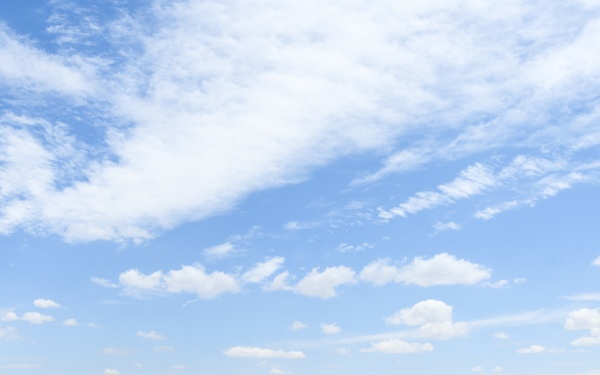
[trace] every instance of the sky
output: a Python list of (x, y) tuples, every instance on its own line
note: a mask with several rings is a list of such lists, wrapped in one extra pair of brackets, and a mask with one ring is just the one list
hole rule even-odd
[(0, 1), (0, 373), (6, 375), (158, 375), (168, 374), (427, 375), (431, 374), (600, 375), (600, 63), (600, 2), (593, 0), (312, 1), (108, 0)]

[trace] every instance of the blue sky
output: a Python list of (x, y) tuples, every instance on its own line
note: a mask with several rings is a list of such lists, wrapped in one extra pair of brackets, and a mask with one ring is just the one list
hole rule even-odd
[(598, 229), (600, 162), (600, 4), (590, 0), (550, 1), (352, 1), (332, 3), (317, 1), (85, 1), (0, 2), (0, 373), (9, 375), (298, 374), (505, 374), (600, 375), (600, 233)]

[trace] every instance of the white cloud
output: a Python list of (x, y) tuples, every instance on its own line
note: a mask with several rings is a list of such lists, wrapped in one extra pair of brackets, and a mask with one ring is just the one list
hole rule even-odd
[(41, 314), (37, 312), (26, 312), (20, 317), (12, 311), (9, 311), (0, 316), (0, 321), (18, 321), (16, 320), (26, 321), (33, 324), (41, 324), (47, 322), (51, 322), (55, 319), (51, 316)]
[(382, 341), (375, 343), (371, 344), (371, 348), (366, 349), (362, 349), (361, 352), (380, 352), (386, 354), (394, 354), (417, 353), (432, 351), (434, 346), (429, 343), (413, 343), (400, 340), (396, 339), (389, 339), (391, 340)]
[(126, 293), (134, 295), (140, 291), (158, 291), (162, 286), (162, 281), (163, 275), (161, 271), (157, 271), (149, 275), (142, 274), (136, 269), (130, 269), (130, 270), (123, 272), (119, 275), (119, 283), (123, 286)]
[(127, 356), (131, 354), (131, 350), (123, 348), (108, 347), (103, 349), (103, 354), (107, 355), (116, 356)]
[(391, 316), (385, 319), (387, 324), (396, 325), (419, 326), (418, 332), (418, 336), (443, 340), (459, 336), (465, 336), (468, 332), (468, 325), (463, 322), (452, 323), (452, 306), (448, 305), (442, 301), (429, 299), (429, 300), (422, 301), (409, 308), (402, 309)]
[(228, 256), (235, 251), (235, 246), (230, 242), (226, 242), (221, 244), (210, 247), (204, 250), (203, 253), (206, 256), (210, 258), (224, 258)]
[(362, 251), (366, 249), (370, 249), (374, 247), (374, 245), (367, 242), (363, 242), (362, 244), (358, 245), (352, 245), (345, 243), (338, 245), (337, 249), (340, 253), (353, 252), (358, 252)]
[(403, 267), (399, 272), (395, 280), (407, 284), (414, 284), (425, 287), (437, 285), (473, 285), (490, 278), (491, 274), (491, 270), (485, 267), (453, 256), (445, 253), (441, 253), (430, 259), (424, 259), (420, 257), (415, 258), (412, 263)]
[(600, 266), (600, 256), (599, 256), (592, 261), (592, 265), (596, 266)]
[(341, 332), (341, 327), (334, 323), (326, 324), (327, 323), (323, 323), (319, 326), (321, 327), (321, 331), (326, 334), (337, 334)]
[[(0, 340), (17, 340), (18, 338), (17, 330), (13, 327), (7, 326), (9, 327), (0, 327)], [(0, 320), (2, 320), (1, 317)]]
[(333, 298), (336, 294), (336, 288), (343, 285), (356, 283), (355, 273), (351, 268), (344, 266), (338, 266), (336, 267), (328, 267), (320, 273), (317, 267), (313, 269), (294, 287), (294, 292), (303, 295), (313, 297), (318, 297), (324, 299)]
[(255, 358), (275, 358), (298, 359), (305, 358), (305, 353), (298, 351), (292, 351), (274, 350), (265, 348), (253, 347), (238, 346), (227, 349), (223, 353), (227, 356), (232, 357)]
[(269, 291), (290, 291), (294, 288), (289, 284), (291, 277), (289, 271), (284, 271), (274, 277), (271, 283), (263, 287), (264, 290)]
[(482, 366), (477, 366), (473, 368), (470, 370), (473, 372), (483, 372), (484, 370)]
[(173, 293), (180, 293), (182, 292), (195, 293), (200, 297), (206, 299), (214, 298), (223, 293), (234, 293), (239, 291), (240, 287), (236, 279), (232, 276), (219, 271), (215, 271), (210, 274), (206, 273), (203, 266), (197, 264), (193, 266), (183, 266), (178, 270), (171, 270), (168, 274), (164, 276), (164, 280), (166, 287), (166, 291)]
[(120, 371), (113, 369), (108, 368), (103, 371), (103, 374), (106, 375), (120, 375), (121, 373)]
[(70, 318), (71, 319), (64, 320), (61, 324), (64, 326), (79, 326), (80, 324), (76, 319)]
[(100, 286), (108, 288), (117, 288), (120, 286), (119, 285), (114, 283), (109, 280), (101, 278), (95, 277), (94, 276), (91, 280), (91, 281)]
[(491, 270), (483, 266), (468, 261), (463, 259), (458, 259), (452, 255), (441, 253), (429, 259), (417, 257), (410, 263), (400, 268), (395, 265), (391, 264), (391, 260), (386, 258), (373, 261), (363, 268), (359, 275), (360, 280), (371, 283), (376, 286), (384, 285), (392, 281), (407, 284), (414, 284), (425, 287), (437, 285), (474, 285), (491, 277)]
[(503, 368), (499, 366), (495, 366), (492, 371), (494, 373), (501, 373), (503, 372)]
[(575, 346), (585, 346), (600, 345), (600, 309), (582, 308), (569, 313), (564, 327), (569, 330), (589, 330), (590, 336), (584, 336), (574, 340), (570, 343)]
[(281, 268), (286, 258), (280, 257), (275, 257), (270, 259), (263, 262), (256, 263), (254, 267), (248, 271), (243, 274), (242, 278), (245, 282), (254, 283), (259, 283), (263, 281)]
[(546, 349), (544, 346), (538, 345), (532, 345), (528, 348), (517, 349), (519, 350), (515, 351), (520, 354), (535, 354), (542, 353), (546, 351)]
[(62, 306), (58, 303), (52, 300), (46, 299), (35, 299), (33, 303), (35, 307), (44, 308), (58, 308)]
[(437, 221), (433, 226), (434, 229), (436, 234), (448, 231), (458, 231), (462, 230), (462, 225), (459, 224), (453, 221), (447, 222), (441, 222)]
[(294, 321), (291, 326), (290, 329), (294, 331), (295, 331), (303, 330), (308, 328), (310, 327), (306, 324), (300, 321)]
[(277, 368), (272, 368), (270, 371), (271, 374), (280, 375), (287, 374), (291, 374), (291, 372), (289, 371), (284, 370)]
[(509, 338), (510, 336), (505, 332), (496, 332), (493, 337), (497, 339), (504, 340), (510, 339)]
[[(102, 141), (109, 156), (86, 161), (76, 179), (58, 172), (68, 161), (52, 164), (54, 151), (35, 160), (43, 180), (27, 197), (6, 196), (0, 232), (21, 229), (59, 234), (69, 241), (148, 239), (183, 222), (202, 219), (225, 212), (253, 192), (305, 180), (312, 170), (354, 152), (391, 150), (382, 169), (362, 180), (369, 181), (439, 160), (452, 160), (508, 145), (592, 147), (595, 117), (586, 110), (572, 110), (575, 101), (589, 100), (598, 79), (597, 61), (598, 27), (593, 12), (581, 17), (589, 2), (574, 3), (569, 9), (533, 4), (494, 9), (491, 1), (468, 7), (461, 3), (426, 3), (387, 2), (370, 4), (368, 13), (362, 0), (348, 5), (307, 1), (272, 6), (264, 2), (251, 9), (240, 3), (218, 8), (202, 2), (184, 2), (172, 7), (162, 3), (148, 9), (148, 18), (126, 14), (95, 34), (113, 43), (115, 54), (88, 62), (67, 41), (92, 31), (90, 26), (74, 28), (54, 22), (48, 30), (58, 36), (59, 52), (50, 55), (3, 27), (0, 31), (0, 78), (12, 91), (21, 88), (90, 95), (93, 102), (105, 102), (107, 116), (131, 125), (125, 129), (111, 125)], [(476, 164), (450, 183), (439, 186), (437, 190), (414, 195), (399, 210), (416, 211), (484, 193), (496, 186)], [(558, 101), (564, 110), (559, 127), (544, 121), (554, 113)], [(399, 136), (416, 141), (392, 152)], [(566, 185), (557, 183), (545, 192), (551, 194)], [(110, 70), (116, 55), (119, 59), (118, 71)], [(199, 28), (210, 23), (211, 33)]]
[(368, 282), (376, 286), (380, 286), (396, 280), (398, 273), (398, 268), (394, 265), (390, 264), (390, 259), (387, 258), (383, 259), (378, 259), (373, 261), (363, 268), (359, 275), (359, 279), (362, 281)]
[(135, 334), (138, 336), (144, 339), (152, 340), (156, 341), (165, 340), (165, 337), (161, 335), (154, 331), (139, 331)]

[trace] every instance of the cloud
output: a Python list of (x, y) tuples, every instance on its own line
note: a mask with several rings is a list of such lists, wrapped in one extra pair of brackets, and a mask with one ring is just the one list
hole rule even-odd
[(491, 274), (491, 270), (483, 266), (468, 261), (463, 259), (459, 259), (446, 253), (441, 253), (430, 259), (424, 259), (420, 257), (415, 258), (412, 263), (403, 267), (399, 272), (396, 280), (408, 284), (414, 284), (425, 287), (437, 285), (472, 285), (490, 278)]
[(242, 278), (245, 282), (254, 283), (259, 283), (263, 281), (281, 268), (286, 258), (280, 257), (275, 257), (262, 262), (256, 263), (254, 267), (248, 271), (243, 274)]
[(303, 330), (308, 328), (310, 327), (306, 324), (299, 321), (294, 321), (291, 326), (290, 329), (294, 331), (295, 331)]
[(109, 280), (101, 278), (95, 277), (94, 276), (91, 280), (91, 281), (100, 286), (108, 288), (117, 288), (120, 286), (117, 284), (113, 283)]
[(387, 258), (375, 260), (363, 268), (359, 275), (359, 279), (377, 286), (381, 286), (393, 281), (394, 282), (408, 284), (415, 284), (424, 287), (439, 285), (471, 285), (476, 284), (491, 277), (491, 270), (483, 266), (468, 261), (463, 259), (458, 259), (452, 255), (445, 253), (440, 253), (429, 259), (417, 257), (410, 263), (402, 267), (391, 264), (391, 260)]
[(326, 334), (337, 334), (341, 332), (341, 327), (334, 323), (328, 324), (323, 323), (319, 326), (321, 327), (321, 331)]
[(494, 373), (501, 373), (503, 372), (503, 368), (499, 366), (495, 366), (492, 371)]
[[(440, 161), (455, 160), (516, 145), (535, 151), (539, 148), (567, 149), (572, 153), (598, 146), (594, 89), (599, 82), (597, 65), (598, 23), (586, 2), (576, 2), (567, 9), (536, 4), (495, 9), (489, 1), (473, 7), (459, 2), (413, 4), (388, 2), (371, 4), (367, 13), (361, 0), (351, 5), (306, 1), (272, 6), (266, 2), (250, 8), (240, 2), (217, 7), (203, 2), (181, 2), (176, 7), (161, 3), (146, 9), (147, 17), (138, 17), (121, 8), (120, 18), (101, 23), (100, 33), (81, 22), (78, 27), (54, 21), (48, 30), (57, 36), (56, 53), (50, 54), (3, 26), (0, 30), (0, 79), (4, 91), (15, 97), (13, 108), (53, 116), (27, 99), (31, 93), (53, 100), (55, 93), (85, 97), (78, 104), (91, 113), (105, 113), (104, 138), (95, 143), (77, 145), (76, 150), (90, 149), (77, 173), (63, 173), (75, 157), (57, 158), (59, 151), (36, 138), (34, 129), (14, 129), (1, 134), (3, 148), (27, 157), (28, 163), (16, 162), (12, 155), (2, 168), (2, 179), (27, 175), (27, 164), (35, 167), (37, 182), (31, 177), (17, 183), (16, 194), (2, 195), (1, 233), (20, 230), (61, 235), (66, 241), (144, 241), (180, 224), (222, 214), (253, 193), (306, 180), (314, 170), (353, 153), (372, 152), (385, 157), (383, 168), (362, 179), (367, 182)], [(412, 213), (486, 193), (498, 186), (482, 163), (470, 166), (453, 181), (412, 196), (388, 213)], [(95, 45), (112, 44), (98, 56), (84, 57), (72, 43), (92, 37)], [(63, 113), (69, 130), (78, 126), (77, 115)], [(567, 185), (548, 182), (546, 195), (552, 195)], [(57, 110), (75, 107), (71, 100), (55, 101)], [(89, 115), (82, 120), (92, 126), (99, 121)]]
[(165, 340), (165, 337), (161, 335), (154, 331), (139, 331), (135, 334), (138, 336), (144, 339), (152, 340), (156, 341)]
[(447, 222), (441, 222), (437, 221), (433, 226), (434, 229), (436, 234), (448, 231), (458, 231), (462, 230), (462, 225), (459, 224), (453, 221)]
[(583, 308), (570, 312), (565, 323), (565, 328), (568, 330), (589, 330), (590, 336), (583, 336), (571, 342), (571, 345), (578, 346), (585, 346), (600, 345), (600, 310), (598, 309)]
[(44, 308), (58, 308), (62, 306), (58, 303), (54, 301), (47, 299), (35, 299), (33, 303), (35, 307)]
[(170, 352), (174, 352), (175, 350), (176, 349), (170, 346), (161, 346), (154, 348), (155, 353), (156, 352), (161, 352), (165, 353)]
[(385, 318), (386, 324), (395, 325), (420, 326), (417, 333), (420, 337), (424, 337), (444, 340), (459, 336), (465, 336), (468, 332), (468, 324), (463, 322), (453, 323), (452, 318), (452, 306), (438, 300), (429, 299), (429, 300), (422, 301), (409, 308), (402, 309), (389, 317)]
[(532, 345), (528, 348), (517, 349), (519, 350), (515, 351), (520, 354), (537, 354), (542, 353), (546, 351), (546, 348), (540, 345)]
[[(19, 337), (17, 333), (17, 329), (13, 327), (8, 326), (6, 327), (0, 327), (0, 340), (17, 340)], [(2, 320), (1, 317), (0, 320)]]
[(253, 347), (237, 346), (228, 349), (223, 352), (226, 356), (232, 357), (253, 358), (277, 358), (296, 359), (300, 359), (305, 358), (305, 353), (298, 351), (292, 351), (274, 350), (265, 348)]
[(505, 332), (496, 332), (493, 337), (497, 339), (503, 340), (507, 340), (510, 336)]
[(294, 292), (303, 295), (313, 297), (318, 297), (324, 299), (328, 299), (336, 296), (336, 288), (343, 285), (356, 283), (355, 272), (351, 268), (344, 266), (339, 266), (335, 267), (328, 267), (321, 272), (320, 272), (318, 268), (314, 268), (293, 288)]
[(363, 242), (362, 244), (358, 245), (351, 245), (344, 243), (338, 245), (337, 249), (340, 253), (353, 252), (358, 252), (362, 251), (366, 249), (370, 249), (374, 247), (374, 245), (367, 242)]
[(127, 356), (131, 354), (131, 350), (123, 348), (108, 347), (103, 349), (103, 354), (107, 355), (116, 356)]
[(382, 341), (375, 343), (371, 344), (371, 348), (363, 349), (362, 348), (361, 352), (380, 352), (386, 354), (395, 354), (418, 353), (432, 351), (434, 346), (429, 343), (412, 343), (396, 339), (389, 339), (391, 340)]
[(224, 258), (228, 256), (235, 251), (235, 246), (230, 242), (226, 242), (221, 244), (213, 246), (203, 250), (203, 254), (208, 257), (217, 259)]
[(470, 370), (473, 372), (483, 372), (484, 370), (482, 366), (477, 366), (473, 368)]
[(66, 326), (79, 326), (80, 324), (76, 319), (70, 318), (71, 319), (64, 320), (61, 324), (61, 325)]
[(0, 321), (18, 321), (16, 320), (26, 321), (30, 323), (38, 325), (47, 322), (51, 322), (55, 319), (51, 316), (41, 314), (37, 312), (26, 312), (20, 317), (13, 312), (10, 311), (0, 316)]
[(113, 369), (108, 368), (103, 371), (103, 374), (106, 375), (120, 375), (121, 373), (120, 371)]
[(272, 368), (270, 371), (271, 374), (280, 375), (287, 374), (291, 374), (291, 372), (289, 371), (284, 370), (277, 368)]
[(596, 266), (600, 266), (600, 256), (599, 256), (592, 261), (592, 265)]

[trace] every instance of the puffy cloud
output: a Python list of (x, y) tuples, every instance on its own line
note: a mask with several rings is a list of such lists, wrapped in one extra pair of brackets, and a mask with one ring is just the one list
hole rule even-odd
[(386, 323), (396, 325), (419, 326), (418, 333), (421, 337), (425, 337), (439, 339), (449, 339), (453, 337), (466, 335), (468, 331), (468, 327), (466, 323), (462, 322), (452, 323), (452, 307), (441, 301), (429, 299), (415, 304), (410, 308), (401, 309), (393, 315), (385, 319)]
[(108, 368), (103, 371), (103, 374), (106, 375), (120, 375), (121, 373), (120, 371), (113, 369)]
[(396, 339), (389, 339), (391, 340), (382, 341), (375, 343), (371, 344), (371, 347), (366, 349), (362, 349), (361, 352), (380, 352), (386, 354), (394, 354), (417, 353), (432, 351), (433, 349), (433, 345), (429, 343), (413, 343), (400, 340)]
[(481, 265), (475, 264), (463, 259), (458, 259), (452, 255), (445, 253), (440, 253), (429, 259), (417, 257), (410, 263), (401, 267), (391, 264), (390, 259), (379, 259), (372, 262), (363, 268), (359, 275), (361, 280), (377, 286), (386, 284), (393, 281), (408, 284), (414, 284), (425, 287), (437, 285), (472, 285), (483, 281), (491, 277), (491, 270)]
[(294, 331), (297, 331), (307, 329), (309, 326), (306, 324), (302, 322), (298, 321), (294, 321), (291, 326), (290, 329)]
[(530, 347), (526, 348), (518, 349), (516, 352), (520, 354), (535, 354), (542, 353), (546, 351), (546, 349), (544, 346), (538, 345), (531, 345)]
[(336, 267), (328, 267), (321, 272), (316, 268), (312, 269), (294, 288), (294, 292), (303, 295), (313, 297), (318, 297), (324, 299), (333, 298), (336, 294), (336, 287), (347, 284), (356, 284), (355, 273), (351, 268), (344, 266), (338, 266)]
[(281, 268), (286, 258), (280, 257), (274, 257), (274, 258), (261, 262), (257, 263), (253, 268), (243, 274), (242, 278), (245, 282), (254, 283), (259, 283), (263, 281)]
[(326, 334), (337, 334), (341, 332), (341, 327), (334, 323), (329, 324), (323, 323), (319, 326), (321, 327), (321, 331)]
[(274, 350), (265, 348), (253, 347), (237, 346), (228, 349), (223, 352), (226, 356), (232, 357), (255, 358), (277, 358), (296, 359), (300, 359), (305, 358), (305, 353), (298, 351), (292, 351)]
[(119, 286), (118, 284), (114, 283), (109, 280), (103, 278), (93, 277), (91, 280), (91, 281), (100, 286), (108, 288), (118, 288)]
[(362, 281), (368, 282), (376, 286), (380, 286), (396, 280), (398, 273), (398, 269), (395, 265), (389, 264), (391, 263), (390, 259), (387, 258), (383, 259), (378, 259), (373, 261), (363, 268), (358, 277)]
[(18, 321), (16, 320), (26, 321), (33, 324), (41, 324), (47, 322), (51, 322), (55, 319), (51, 316), (41, 314), (37, 312), (25, 312), (20, 318), (15, 312), (9, 311), (0, 316), (0, 321)]
[(367, 242), (363, 242), (362, 244), (358, 245), (352, 245), (345, 243), (338, 245), (337, 249), (340, 253), (353, 252), (357, 252), (362, 251), (366, 249), (370, 249), (374, 247), (374, 245)]
[(291, 277), (289, 271), (284, 271), (274, 277), (270, 284), (264, 286), (263, 289), (267, 291), (283, 291), (281, 290), (290, 291), (294, 288), (289, 284)]
[(157, 271), (149, 275), (142, 274), (136, 269), (132, 269), (124, 272), (119, 275), (119, 282), (125, 289), (126, 293), (131, 294), (139, 293), (137, 291), (157, 291), (162, 285), (162, 278), (163, 276), (161, 271)]
[(494, 373), (501, 373), (503, 372), (503, 368), (499, 366), (495, 366), (492, 371)]
[(145, 339), (158, 341), (163, 340), (165, 340), (165, 337), (161, 335), (154, 331), (138, 331), (136, 334), (137, 336), (142, 338)]
[(600, 256), (599, 256), (592, 261), (592, 265), (596, 266), (600, 266)]
[(52, 300), (46, 299), (35, 299), (33, 303), (35, 307), (44, 308), (58, 308), (62, 306), (58, 303)]
[(173, 293), (179, 293), (183, 292), (196, 293), (199, 297), (207, 299), (213, 298), (224, 293), (234, 293), (239, 291), (240, 287), (236, 279), (232, 276), (219, 271), (215, 271), (210, 274), (206, 273), (203, 266), (198, 264), (193, 266), (183, 266), (178, 270), (172, 270), (163, 278), (166, 286), (166, 291)]
[(453, 285), (457, 284), (464, 285), (472, 285), (480, 282), (489, 279), (491, 275), (491, 270), (483, 266), (468, 261), (463, 259), (458, 259), (451, 255), (445, 253), (441, 253), (430, 259), (424, 259), (420, 257), (415, 258), (412, 263), (405, 266), (399, 271), (396, 280), (408, 284), (414, 284), (425, 287), (437, 285)]
[(462, 225), (459, 224), (453, 221), (447, 222), (441, 222), (437, 221), (433, 226), (434, 229), (436, 234), (439, 233), (449, 231), (458, 231), (462, 230)]
[(571, 342), (572, 345), (577, 346), (585, 346), (600, 345), (600, 310), (598, 309), (583, 308), (581, 309), (570, 312), (565, 323), (565, 328), (569, 330), (589, 330), (591, 336), (584, 336)]

